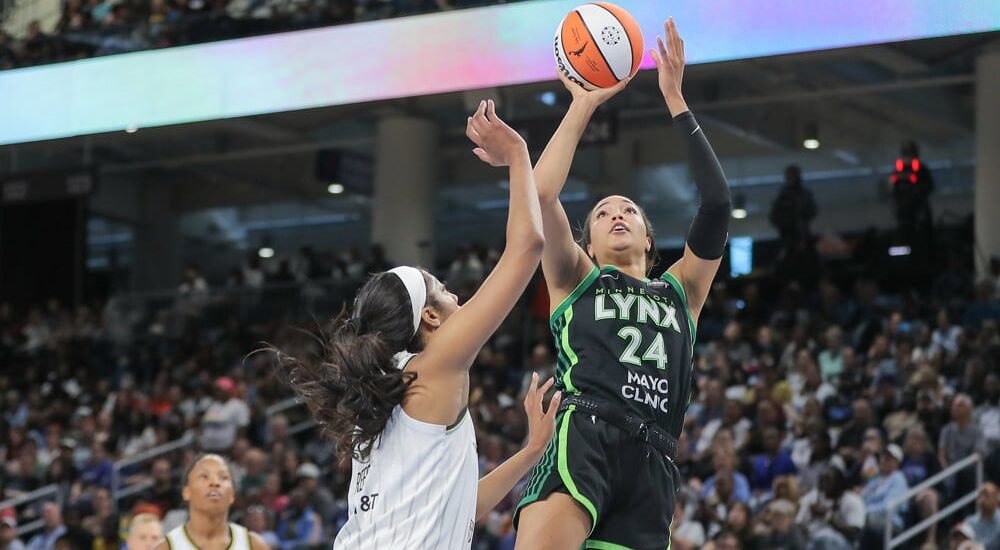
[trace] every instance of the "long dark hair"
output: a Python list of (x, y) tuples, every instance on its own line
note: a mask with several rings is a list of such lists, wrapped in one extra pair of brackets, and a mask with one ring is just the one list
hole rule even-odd
[[(340, 456), (366, 460), (372, 445), (384, 429), (395, 407), (402, 403), (406, 391), (416, 378), (416, 373), (404, 372), (393, 364), (393, 355), (403, 351), (418, 353), (424, 345), (414, 329), (409, 295), (401, 279), (393, 273), (383, 272), (371, 277), (358, 292), (351, 313), (343, 312), (334, 320), (332, 328), (317, 335), (322, 347), (321, 355), (310, 360), (296, 358), (275, 349), (281, 377), (307, 405), (324, 436), (336, 441)], [(428, 277), (424, 272), (425, 284), (430, 288)], [(428, 291), (428, 305), (433, 302)]]
[[(646, 232), (651, 244), (649, 251), (646, 252), (646, 272), (648, 273), (656, 264), (659, 258), (655, 242), (655, 231), (644, 209), (633, 202), (643, 220)], [(597, 207), (608, 197), (604, 197), (596, 202), (587, 215), (581, 228), (577, 242), (589, 256), (587, 249), (591, 242), (591, 220)], [(590, 257), (596, 263), (597, 263), (596, 257)]]

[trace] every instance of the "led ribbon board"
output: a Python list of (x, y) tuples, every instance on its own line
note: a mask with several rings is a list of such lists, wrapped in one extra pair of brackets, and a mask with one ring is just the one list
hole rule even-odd
[[(561, 17), (584, 0), (541, 0), (530, 2), (371, 22), (106, 57), (0, 72), (0, 145), (119, 130), (208, 120), (554, 79), (553, 36)], [(995, 0), (677, 0), (662, 3), (646, 0), (616, 0), (636, 17), (642, 27), (648, 50), (666, 15), (674, 15), (685, 39), (691, 64), (998, 30), (1000, 26), (1000, 3)], [(643, 68), (653, 67), (647, 52)]]

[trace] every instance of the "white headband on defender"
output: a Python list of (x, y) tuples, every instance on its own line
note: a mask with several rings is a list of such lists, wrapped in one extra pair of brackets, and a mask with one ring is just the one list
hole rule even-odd
[(418, 332), (420, 324), (422, 310), (426, 302), (427, 291), (425, 281), (422, 272), (418, 269), (407, 266), (401, 266), (389, 270), (389, 272), (395, 274), (403, 283), (406, 288), (411, 302), (414, 331), (414, 335)]

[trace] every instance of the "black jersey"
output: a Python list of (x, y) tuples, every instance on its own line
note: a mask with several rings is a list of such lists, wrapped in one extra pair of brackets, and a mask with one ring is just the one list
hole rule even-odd
[(669, 272), (656, 280), (639, 280), (623, 273), (612, 265), (599, 269), (595, 267), (577, 287), (553, 312), (550, 322), (558, 350), (557, 387), (566, 393), (583, 394), (618, 404), (633, 415), (652, 421), (677, 438), (680, 434), (691, 393), (693, 349), (695, 329), (682, 285)]

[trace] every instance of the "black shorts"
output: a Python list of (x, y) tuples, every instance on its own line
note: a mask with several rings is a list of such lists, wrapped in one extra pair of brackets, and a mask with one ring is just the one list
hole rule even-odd
[(514, 516), (515, 529), (520, 513), (533, 502), (544, 500), (555, 491), (570, 495), (591, 517), (592, 529), (583, 548), (631, 550), (662, 550), (668, 547), (670, 540), (670, 524), (673, 517), (676, 491), (680, 488), (680, 476), (674, 464), (646, 444), (599, 418), (576, 411), (572, 406), (557, 416), (556, 432), (543, 457), (532, 471)]

